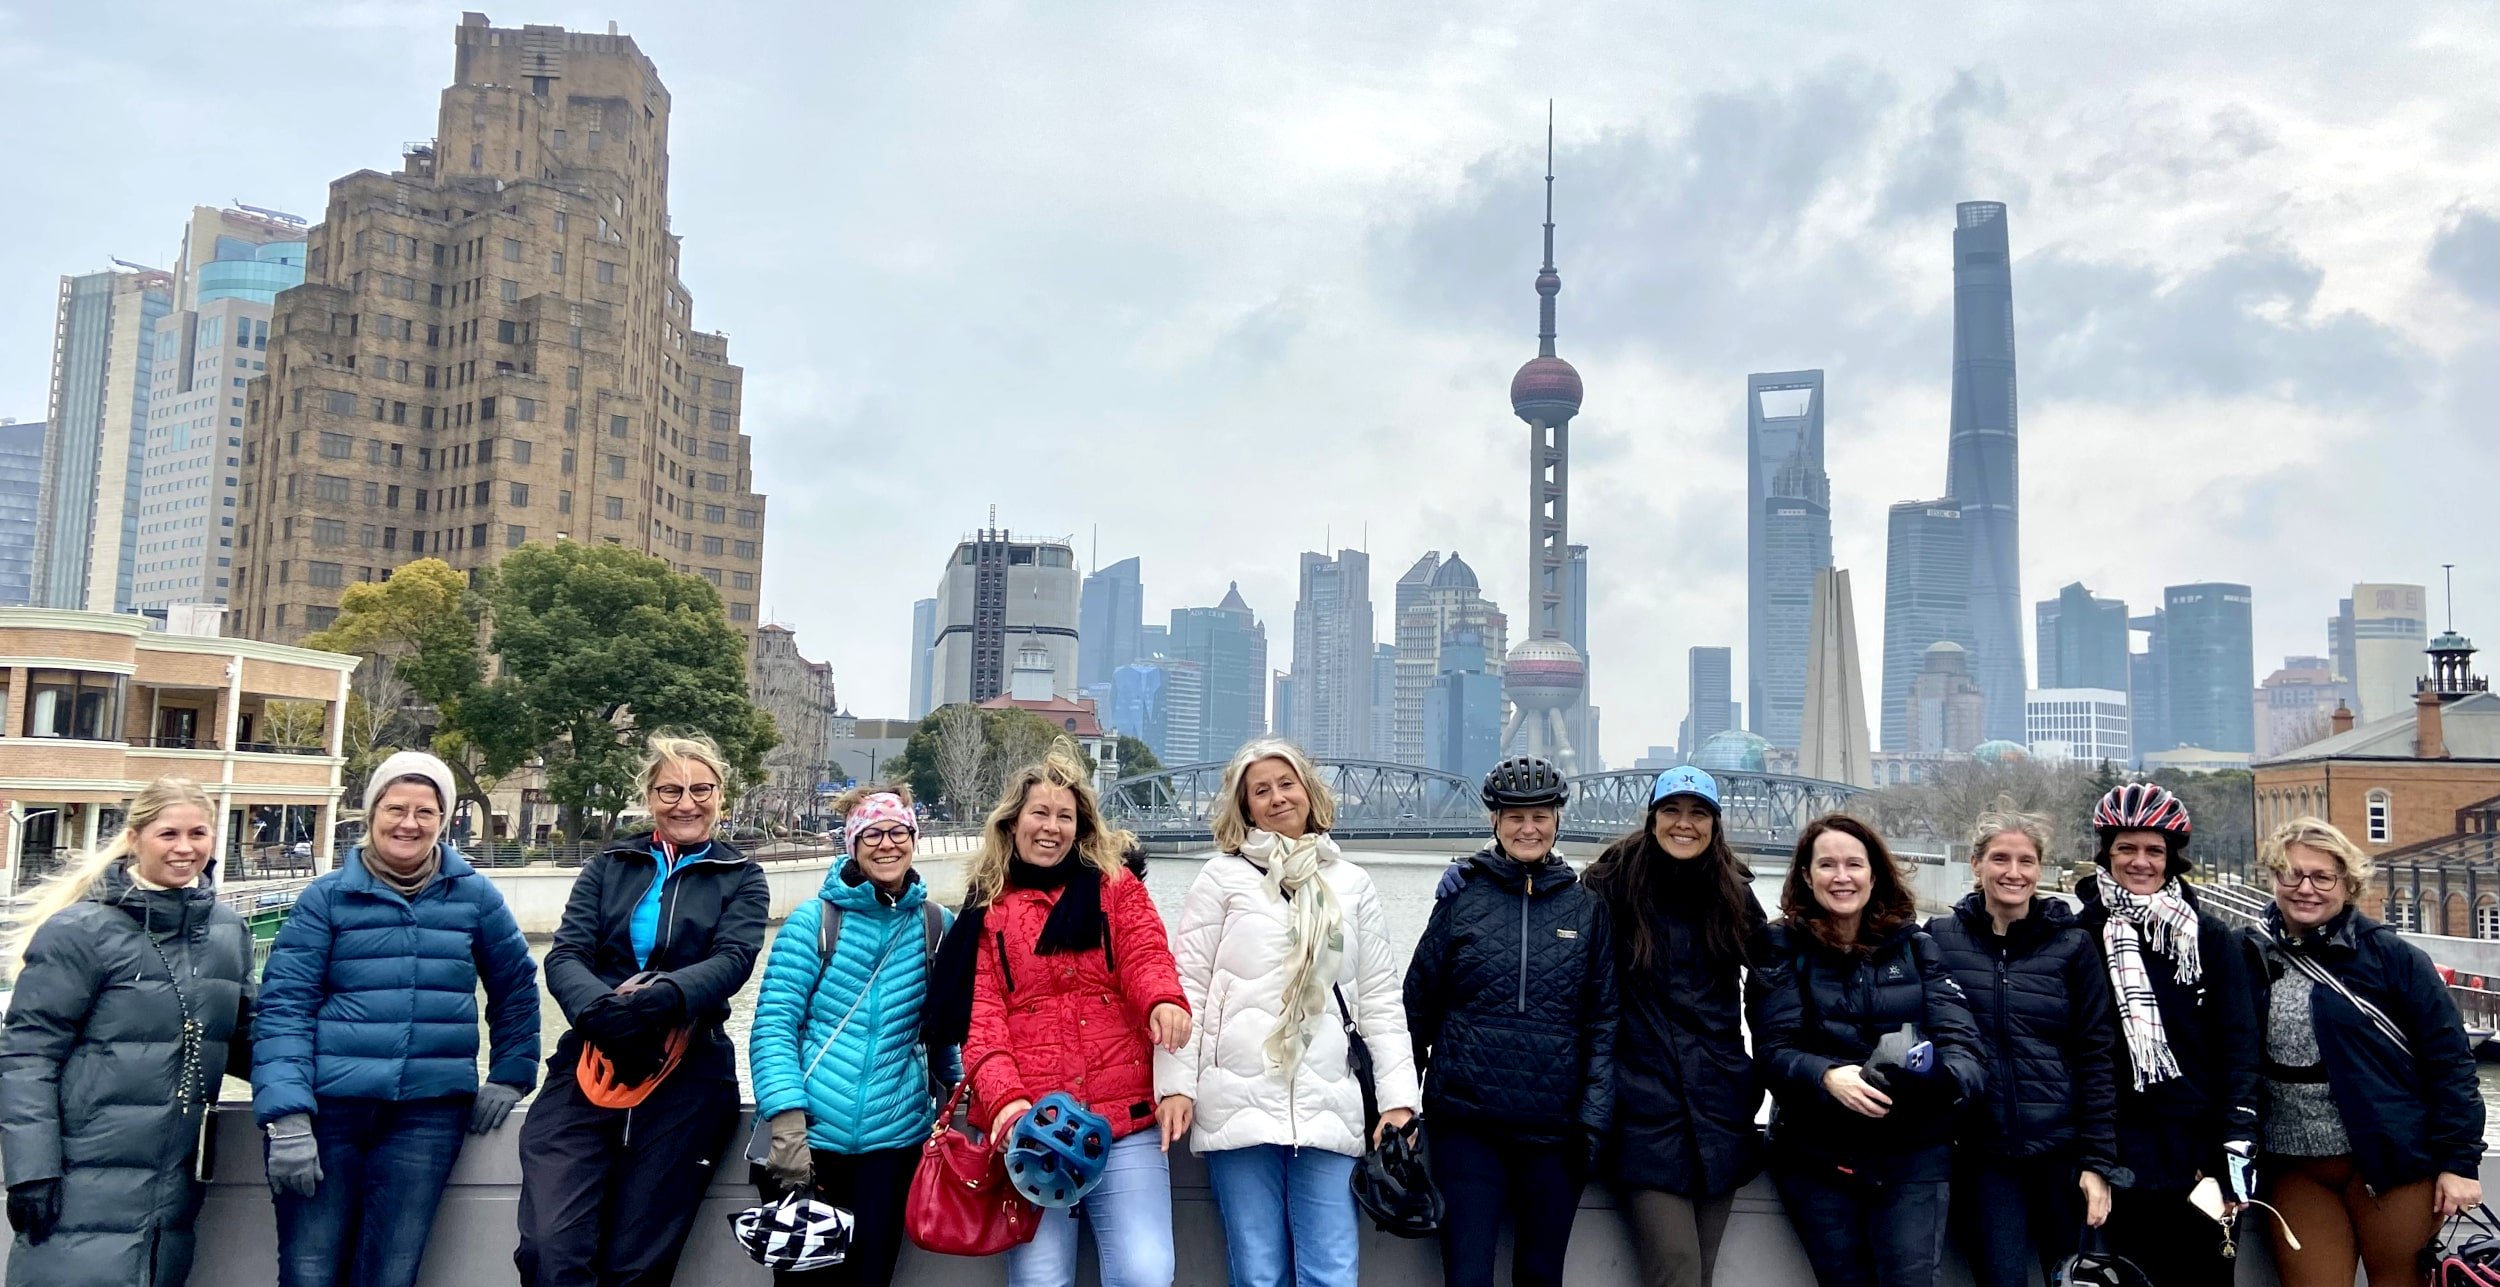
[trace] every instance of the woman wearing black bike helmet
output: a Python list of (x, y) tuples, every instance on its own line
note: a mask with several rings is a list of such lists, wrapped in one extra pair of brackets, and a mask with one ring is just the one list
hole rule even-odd
[(1490, 1287), (1500, 1216), (1507, 1207), (1516, 1221), (1513, 1282), (1519, 1287), (1559, 1284), (1576, 1206), (1610, 1117), (1615, 1016), (1614, 962), (1605, 906), (1553, 850), (1569, 788), (1551, 763), (1521, 756), (1496, 765), (1481, 788), (1496, 837), (1445, 882), (1405, 979), (1405, 1004), (1418, 1067), (1425, 1069), (1422, 1112), (1430, 1130), (1432, 1172), (1447, 1204), (1441, 1234), (1445, 1280), (1452, 1287)]

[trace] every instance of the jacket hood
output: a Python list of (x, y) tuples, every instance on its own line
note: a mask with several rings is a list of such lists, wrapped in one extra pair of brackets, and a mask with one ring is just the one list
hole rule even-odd
[(885, 907), (916, 909), (927, 897), (926, 885), (916, 868), (907, 872), (904, 887), (890, 904), (885, 900), (873, 882), (860, 875), (853, 879), (858, 870), (855, 860), (847, 858), (828, 871), (817, 896), (840, 906), (847, 912), (870, 912)]
[[(603, 853), (610, 856), (652, 858), (652, 846), (655, 842), (657, 832), (643, 832), (614, 841)], [(726, 863), (737, 863), (749, 860), (742, 850), (727, 840), (716, 837), (708, 842), (709, 850), (700, 861)]]
[[(2025, 926), (2038, 926), (2051, 930), (2080, 924), (2077, 910), (2063, 899), (2035, 894), (2031, 897), (2026, 915), (2013, 926), (2013, 934), (2021, 934)], [(1994, 923), (1983, 891), (1973, 890), (1956, 903), (1953, 910), (1956, 917), (1976, 935), (1993, 935)]]
[(1485, 878), (1511, 893), (1519, 893), (1528, 888), (1529, 877), (1534, 877), (1533, 896), (1541, 896), (1558, 891), (1576, 882), (1578, 875), (1560, 856), (1549, 853), (1543, 861), (1535, 865), (1522, 864), (1502, 851), (1498, 842), (1491, 842), (1467, 860), (1468, 879)]
[(119, 909), (134, 919), (152, 937), (178, 936), (193, 938), (204, 935), (210, 911), (217, 905), (212, 863), (203, 867), (199, 880), (187, 888), (154, 890), (141, 888), (132, 877), (130, 859), (106, 867), (86, 896), (87, 900)]

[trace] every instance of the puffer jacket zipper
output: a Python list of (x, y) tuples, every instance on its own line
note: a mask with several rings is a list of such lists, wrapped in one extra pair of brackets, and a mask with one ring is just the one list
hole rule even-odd
[(1526, 1013), (1528, 1009), (1526, 988), (1529, 950), (1529, 907), (1534, 895), (1534, 877), (1531, 873), (1525, 879), (1524, 891), (1521, 900), (1519, 971), (1516, 1010), (1520, 1013)]
[(1997, 1096), (2000, 1141), (2013, 1141), (2019, 1093), (2015, 1075), (2016, 1067), (2012, 1054), (2010, 1029), (2012, 1025), (2009, 968), (2010, 942), (1996, 945), (1995, 973), (1996, 977), (1995, 1051), (1999, 1065), (1999, 1075), (2005, 1092)]

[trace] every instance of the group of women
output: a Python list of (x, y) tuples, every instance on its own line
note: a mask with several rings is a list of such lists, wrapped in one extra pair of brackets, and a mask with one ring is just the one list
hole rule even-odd
[[(1005, 1262), (1014, 1287), (1073, 1285), (1082, 1214), (1107, 1287), (1168, 1287), (1175, 1273), (1168, 1151), (1184, 1144), (1204, 1157), (1235, 1287), (1353, 1285), (1358, 1279), (1357, 1172), (1367, 1151), (1424, 1140), (1451, 1287), (1489, 1287), (1505, 1213), (1517, 1287), (1559, 1284), (1581, 1190), (1594, 1179), (1614, 1188), (1650, 1287), (1709, 1283), (1737, 1189), (1768, 1170), (1823, 1285), (1929, 1286), (1956, 1234), (1981, 1284), (2019, 1284), (2096, 1241), (2165, 1286), (2228, 1283), (2237, 1211), (2262, 1196), (2287, 1284), (2418, 1283), (2415, 1255), (2449, 1215), (2479, 1204), (2483, 1116), (2462, 1024), (2426, 957), (2355, 906), (2371, 862), (2332, 826), (2302, 819), (2270, 837), (2261, 856), (2277, 895), (2259, 930), (2233, 931), (2196, 902), (2185, 806), (2157, 785), (2122, 785), (2097, 806), (2098, 866), (2069, 901), (2041, 891), (2052, 840), (2044, 820), (2005, 808), (1981, 818), (1969, 847), (1975, 890), (1923, 924), (1903, 870), (1874, 829), (1836, 814), (1803, 829), (1770, 918), (1724, 833), (1717, 783), (1691, 767), (1659, 775), (1644, 823), (1579, 872), (1555, 852), (1569, 785), (1542, 760), (1505, 760), (1482, 785), (1494, 839), (1444, 874), (1424, 935), (1401, 970), (1373, 880), (1336, 846), (1327, 784), (1292, 744), (1268, 739), (1232, 759), (1206, 860), (1169, 936), (1122, 833), (1104, 821), (1087, 772), (1059, 753), (1009, 775), (951, 914), (914, 870), (919, 823), (905, 791), (867, 788), (844, 801), (846, 857), (787, 919), (765, 963), (747, 1050), (758, 1112), (748, 1154), (768, 1195), (806, 1196), (847, 1213), (848, 1254), (833, 1267), (775, 1271), (782, 1285), (882, 1287), (895, 1273), (914, 1170), (947, 1085), (959, 1078), (993, 1142), (1070, 1111), (1102, 1126), (1082, 1203), (1046, 1206)], [(188, 782), (152, 784), (113, 845), (43, 889), (7, 950), (23, 957), (0, 1050), (0, 1155), (6, 1155), (11, 1283), (181, 1283), (207, 1159), (203, 1111), (224, 1071), (250, 1072), (277, 1206), (282, 1284), (411, 1284), (462, 1132), (493, 1131), (537, 1079), (537, 973), (501, 899), (438, 834), (455, 788), (440, 760), (409, 753), (372, 775), (369, 842), (303, 895), (256, 985), (243, 925), (212, 894), (210, 802)], [(520, 1278), (526, 1284), (666, 1284), (739, 1117), (735, 1052), (721, 1025), (761, 952), (770, 899), (761, 869), (715, 835), (727, 769), (701, 740), (655, 738), (640, 781), (655, 827), (585, 864), (544, 967), (568, 1024), (521, 1130)]]

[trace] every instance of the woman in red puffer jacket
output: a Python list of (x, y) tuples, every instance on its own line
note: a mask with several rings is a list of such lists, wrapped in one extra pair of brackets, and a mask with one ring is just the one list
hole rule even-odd
[[(969, 1027), (963, 1051), (979, 1116), (999, 1140), (1036, 1099), (1064, 1090), (1110, 1122), (1115, 1140), (1101, 1182), (1082, 1203), (1097, 1241), (1103, 1287), (1168, 1287), (1174, 1274), (1169, 1175), (1154, 1116), (1152, 1046), (1177, 1050), (1188, 1041), (1190, 1019), (1162, 921), (1142, 881), (1127, 871), (1103, 824), (1087, 773), (1057, 753), (1012, 775), (988, 821), (982, 851), (971, 871), (965, 916), (956, 928), (977, 934)], [(1077, 1233), (1072, 1209), (1044, 1210), (1035, 1239), (1008, 1252), (1009, 1287), (1069, 1287), (1076, 1278)]]

